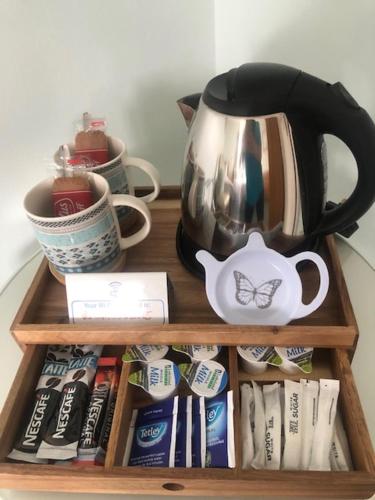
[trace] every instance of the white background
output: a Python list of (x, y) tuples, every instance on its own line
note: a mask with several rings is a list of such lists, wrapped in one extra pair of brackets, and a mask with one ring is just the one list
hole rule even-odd
[[(107, 116), (110, 133), (124, 139), (132, 156), (143, 156), (159, 167), (163, 184), (179, 184), (186, 131), (175, 102), (181, 96), (202, 90), (210, 78), (244, 62), (269, 61), (290, 64), (332, 82), (341, 80), (362, 106), (375, 118), (375, 67), (374, 63), (375, 29), (375, 3), (371, 0), (135, 0), (0, 0), (0, 53), (2, 70), (0, 79), (1, 119), (0, 150), (0, 232), (0, 289), (18, 267), (39, 248), (21, 208), (24, 194), (33, 185), (47, 175), (52, 155), (58, 145), (73, 138), (75, 120), (85, 111)], [(331, 139), (329, 143), (329, 195), (337, 202), (350, 193), (354, 185), (356, 174), (351, 155)], [(362, 219), (360, 230), (349, 240), (375, 266), (375, 207)]]
[[(179, 184), (186, 131), (175, 102), (181, 96), (202, 90), (210, 78), (244, 62), (267, 61), (289, 64), (332, 82), (340, 80), (366, 110), (375, 119), (375, 2), (370, 0), (37, 0), (0, 0), (0, 54), (1, 60), (0, 109), (0, 290), (12, 275), (38, 248), (22, 210), (24, 193), (47, 174), (52, 155), (59, 144), (71, 140), (74, 132), (74, 123), (84, 111), (106, 116), (109, 122), (109, 132), (125, 140), (131, 155), (143, 156), (159, 167), (164, 184)], [(342, 247), (341, 256), (361, 334), (353, 368), (367, 420), (373, 436), (375, 431), (374, 399), (372, 395), (374, 337), (373, 292), (375, 275), (350, 249)], [(356, 176), (351, 155), (337, 141), (329, 140), (329, 196), (337, 201), (350, 193)], [(2, 297), (0, 308), (2, 336), (6, 332), (35, 268), (35, 260)], [(349, 241), (375, 266), (375, 207), (361, 221), (359, 230)], [(0, 406), (4, 400), (20, 358), (20, 351), (8, 336), (2, 343)], [(0, 499), (29, 499), (70, 498), (64, 495), (1, 491)], [(92, 494), (76, 498), (95, 498)]]

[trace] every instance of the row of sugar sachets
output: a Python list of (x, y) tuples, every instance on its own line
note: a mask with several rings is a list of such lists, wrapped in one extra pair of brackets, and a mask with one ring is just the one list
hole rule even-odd
[(74, 459), (75, 464), (81, 462), (102, 465), (105, 457), (115, 405), (119, 376), (119, 360), (114, 357), (101, 357), (102, 346), (90, 345), (60, 345), (48, 347), (41, 374), (36, 387), (33, 399), (13, 449), (7, 457), (11, 459), (35, 463), (46, 463), (50, 460), (58, 461)]
[(278, 382), (261, 386), (252, 380), (252, 386), (245, 383), (241, 385), (241, 422), (242, 444), (242, 467), (246, 469), (252, 468), (258, 469), (309, 470), (327, 471), (332, 470), (352, 470), (352, 465), (348, 442), (337, 406), (339, 380), (323, 379), (319, 381), (301, 379), (300, 382), (285, 380), (282, 388)]
[(208, 467), (231, 468), (235, 467), (233, 412), (233, 391), (228, 391), (209, 399), (203, 397), (195, 398), (191, 396), (183, 397), (177, 396), (140, 409), (133, 409), (123, 464), (125, 466), (176, 467)]

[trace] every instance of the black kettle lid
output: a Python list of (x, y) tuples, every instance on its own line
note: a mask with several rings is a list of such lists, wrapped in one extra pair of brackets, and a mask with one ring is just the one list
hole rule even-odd
[(288, 98), (298, 78), (302, 71), (285, 65), (273, 63), (248, 63), (233, 69), (214, 78), (207, 84), (202, 97), (204, 103), (212, 109), (224, 114), (236, 116), (261, 116), (286, 111)]

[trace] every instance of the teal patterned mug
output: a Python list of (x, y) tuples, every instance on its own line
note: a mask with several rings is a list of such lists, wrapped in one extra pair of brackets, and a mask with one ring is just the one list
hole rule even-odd
[[(124, 194), (112, 195), (107, 181), (100, 175), (93, 173), (87, 173), (94, 196), (95, 203), (86, 209), (74, 214), (61, 217), (54, 217), (52, 209), (52, 187), (54, 178), (45, 179), (32, 188), (26, 195), (24, 202), (25, 211), (33, 227), (36, 236), (49, 263), (52, 272), (61, 282), (65, 274), (76, 273), (116, 271), (121, 269), (125, 256), (125, 250), (141, 242), (148, 234), (151, 228), (151, 214), (143, 201), (133, 196)], [(135, 233), (126, 237), (121, 236), (118, 220), (114, 207), (129, 207), (138, 211), (143, 215), (144, 225)]]

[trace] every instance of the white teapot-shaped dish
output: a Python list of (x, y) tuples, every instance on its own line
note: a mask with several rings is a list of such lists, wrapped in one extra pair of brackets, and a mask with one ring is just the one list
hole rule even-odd
[[(307, 316), (317, 309), (325, 299), (329, 284), (329, 275), (326, 265), (321, 257), (316, 253), (307, 251), (288, 258), (277, 252), (266, 247), (261, 233), (255, 231), (250, 234), (246, 246), (237, 251), (222, 262), (215, 259), (208, 251), (200, 250), (196, 255), (197, 260), (204, 266), (206, 275), (206, 293), (213, 310), (226, 322), (232, 324), (273, 325), (284, 325), (295, 319)], [(296, 268), (297, 262), (309, 260), (314, 262), (319, 270), (320, 278), (320, 284), (318, 292), (314, 299), (307, 305), (302, 303), (302, 283)]]

